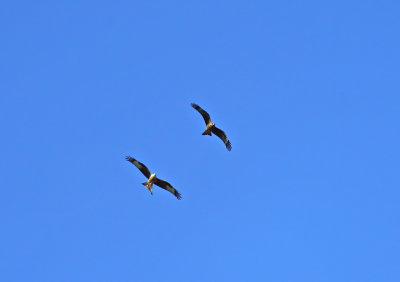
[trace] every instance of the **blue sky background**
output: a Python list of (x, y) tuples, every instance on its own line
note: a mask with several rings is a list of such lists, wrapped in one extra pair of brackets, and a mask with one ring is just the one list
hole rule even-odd
[[(399, 173), (400, 67), (400, 4), (396, 1), (20, 1), (7, 1), (0, 11), (0, 118), (1, 122), (0, 203), (0, 275), (2, 281), (362, 281), (400, 281)], [(141, 184), (146, 178), (123, 158), (128, 154), (143, 162), (160, 177), (169, 181), (182, 193), (183, 199), (178, 201), (166, 191), (156, 188), (152, 197)], [(205, 127), (201, 117), (190, 105), (194, 101), (210, 113), (212, 118), (230, 137), (233, 149), (230, 154), (219, 139), (201, 135)]]

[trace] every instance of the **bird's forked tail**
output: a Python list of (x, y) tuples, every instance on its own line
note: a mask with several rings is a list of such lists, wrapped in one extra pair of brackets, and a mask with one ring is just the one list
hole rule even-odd
[(211, 136), (211, 131), (207, 130), (206, 130), (201, 134), (203, 135), (207, 135)]
[(145, 182), (141, 184), (144, 185), (150, 192), (152, 196), (152, 188), (149, 184), (148, 182)]

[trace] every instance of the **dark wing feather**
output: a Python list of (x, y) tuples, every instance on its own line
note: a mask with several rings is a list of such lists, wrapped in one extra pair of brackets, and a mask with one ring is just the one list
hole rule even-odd
[(211, 122), (211, 119), (208, 113), (199, 106), (197, 104), (193, 103), (191, 103), (191, 106), (199, 112), (202, 116), (203, 117), (206, 124), (206, 125)]
[(212, 129), (212, 132), (220, 138), (224, 143), (228, 151), (231, 151), (232, 147), (231, 144), (224, 131), (214, 126)]
[(175, 195), (178, 200), (182, 199), (181, 198), (181, 194), (169, 183), (168, 182), (158, 178), (156, 178), (154, 182), (154, 184), (170, 192)]
[(129, 156), (128, 155), (125, 159), (133, 164), (148, 178), (150, 178), (151, 174), (151, 173), (147, 167), (144, 164)]

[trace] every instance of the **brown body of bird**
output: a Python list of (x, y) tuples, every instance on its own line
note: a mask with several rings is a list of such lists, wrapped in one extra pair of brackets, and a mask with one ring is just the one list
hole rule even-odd
[(206, 125), (206, 130), (201, 134), (203, 135), (207, 135), (211, 136), (212, 129), (215, 125), (215, 123), (211, 122)]
[(206, 124), (206, 130), (201, 134), (203, 135), (207, 135), (211, 136), (212, 134), (213, 133), (221, 139), (224, 143), (228, 151), (231, 151), (232, 147), (231, 144), (224, 131), (220, 129), (215, 126), (215, 123), (212, 122), (209, 114), (199, 106), (195, 103), (191, 103), (191, 106), (199, 112), (202, 116)]
[(151, 174), (150, 170), (142, 163), (133, 158), (129, 156), (128, 155), (125, 159), (130, 162), (138, 168), (148, 179), (146, 182), (142, 183), (149, 191), (153, 196), (153, 184), (170, 192), (171, 193), (179, 200), (181, 199), (181, 194), (168, 182), (164, 180), (160, 179), (156, 177), (156, 174)]

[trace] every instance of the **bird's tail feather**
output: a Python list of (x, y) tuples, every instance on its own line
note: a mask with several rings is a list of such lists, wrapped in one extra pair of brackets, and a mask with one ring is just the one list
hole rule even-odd
[(145, 182), (141, 184), (143, 185), (148, 189), (151, 194), (152, 195), (153, 195), (152, 190), (152, 189), (149, 184), (150, 183)]
[(207, 135), (211, 136), (211, 131), (207, 131), (207, 130), (203, 132), (202, 135)]

